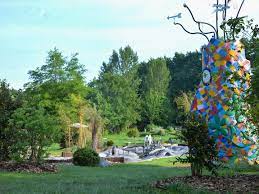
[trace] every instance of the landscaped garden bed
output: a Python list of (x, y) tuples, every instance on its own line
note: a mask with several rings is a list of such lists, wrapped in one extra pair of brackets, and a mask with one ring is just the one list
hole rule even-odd
[(166, 190), (170, 185), (175, 184), (185, 184), (196, 189), (203, 189), (208, 190), (213, 192), (228, 193), (226, 192), (237, 193), (258, 193), (259, 191), (259, 175), (248, 175), (238, 174), (240, 175), (226, 176), (217, 176), (219, 177), (211, 176), (203, 176), (199, 177), (187, 176), (177, 176), (158, 181), (153, 184), (157, 188), (164, 189)]
[(45, 163), (40, 164), (32, 163), (25, 163), (7, 162), (0, 162), (0, 171), (18, 172), (26, 172), (35, 173), (52, 172), (57, 172), (58, 170), (57, 166), (53, 164)]

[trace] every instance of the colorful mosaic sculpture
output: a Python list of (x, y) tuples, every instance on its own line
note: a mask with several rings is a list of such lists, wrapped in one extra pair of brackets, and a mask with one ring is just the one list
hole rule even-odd
[(252, 135), (252, 131), (254, 131), (255, 127), (249, 118), (247, 111), (249, 107), (245, 100), (245, 99), (249, 93), (251, 69), (250, 68), (250, 62), (245, 57), (245, 53), (243, 45), (239, 41), (235, 42), (226, 42), (222, 40), (215, 39), (211, 39), (208, 45), (202, 48), (203, 64), (203, 78), (196, 93), (191, 109), (191, 111), (203, 116), (208, 123), (209, 135), (214, 137), (216, 142), (219, 158), (224, 161), (233, 162), (237, 162), (243, 159), (250, 161), (254, 161), (258, 156), (256, 141), (256, 137)]

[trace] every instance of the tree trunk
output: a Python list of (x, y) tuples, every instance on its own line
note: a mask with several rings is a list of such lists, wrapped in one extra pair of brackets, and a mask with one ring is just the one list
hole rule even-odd
[(71, 129), (69, 125), (68, 127), (68, 146), (70, 149), (71, 145)]
[(198, 164), (192, 163), (191, 164), (191, 168), (192, 176), (202, 176), (202, 169)]
[(82, 148), (85, 146), (85, 142), (84, 139), (85, 141), (83, 130), (83, 126), (82, 128), (83, 122), (83, 114), (81, 110), (79, 110), (79, 121), (80, 125), (79, 130), (79, 138), (78, 145), (81, 149)]
[(98, 146), (98, 135), (97, 137), (98, 131), (98, 126), (96, 125), (96, 121), (94, 118), (92, 126), (92, 149), (96, 151)]

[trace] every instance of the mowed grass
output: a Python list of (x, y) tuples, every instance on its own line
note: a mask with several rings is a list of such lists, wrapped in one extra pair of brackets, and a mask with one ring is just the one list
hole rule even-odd
[(0, 193), (3, 194), (21, 193), (25, 194), (32, 193), (77, 193), (96, 194), (94, 193), (106, 194), (110, 193), (115, 194), (150, 193), (174, 193), (180, 190), (188, 192), (190, 188), (184, 187), (186, 186), (177, 185), (170, 190), (165, 191), (152, 187), (151, 185), (154, 181), (169, 177), (189, 175), (190, 171), (189, 167), (175, 166), (172, 163), (173, 158), (167, 158), (165, 159), (157, 160), (140, 163), (115, 165), (114, 166), (102, 168), (98, 167), (81, 167), (70, 165), (63, 165), (59, 166), (59, 172), (54, 174), (48, 173), (41, 174), (0, 172)]
[[(169, 193), (179, 193), (183, 194), (188, 193), (212, 193), (205, 190), (194, 190), (194, 189), (182, 184), (176, 184), (168, 186), (166, 190), (162, 190), (157, 188), (152, 187), (152, 183), (158, 180), (174, 176), (183, 176), (190, 175), (190, 169), (188, 165), (177, 164), (173, 165), (174, 158), (165, 158), (137, 163), (114, 165), (114, 166), (102, 168), (98, 167), (81, 167), (70, 165), (59, 165), (59, 173), (47, 173), (41, 174), (6, 172), (0, 172), (0, 194), (18, 194), (45, 193), (72, 193), (79, 194), (83, 193), (88, 194), (126, 194)], [(235, 173), (239, 173), (258, 174), (258, 166), (248, 166), (243, 165), (229, 169), (223, 169), (220, 174), (225, 175)]]
[(116, 193), (120, 194), (127, 193), (159, 193), (160, 191), (149, 187), (153, 181), (163, 178), (178, 175), (184, 175), (188, 174), (188, 169), (184, 168), (176, 168), (162, 167), (147, 165), (134, 165), (120, 165), (107, 168), (94, 168), (70, 166), (60, 166), (60, 172), (56, 174), (40, 174), (40, 175), (21, 173), (1, 173), (0, 178), (0, 193), (66, 193), (87, 193), (91, 194), (98, 193)]

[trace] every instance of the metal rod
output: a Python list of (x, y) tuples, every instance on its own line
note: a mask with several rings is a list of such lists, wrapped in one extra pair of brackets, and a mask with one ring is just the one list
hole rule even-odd
[[(227, 0), (225, 0), (225, 9), (223, 13), (224, 14), (223, 17), (223, 22), (227, 21), (226, 20), (227, 12)], [(224, 41), (226, 41), (226, 33), (225, 28), (223, 31)]]
[(193, 13), (192, 12), (188, 6), (187, 5), (187, 4), (182, 5), (186, 8), (187, 8), (187, 9), (189, 12), (194, 22), (197, 23), (200, 31), (203, 32), (200, 27), (200, 24), (204, 24), (209, 26), (212, 27), (215, 32), (215, 33), (213, 32), (211, 33), (214, 33), (214, 37), (215, 37), (216, 30), (214, 26), (213, 25), (206, 22), (197, 21), (194, 17)]
[(182, 24), (174, 22), (175, 26), (176, 25), (182, 26), (180, 27), (186, 32), (190, 34), (199, 34), (204, 36), (208, 41), (209, 43), (209, 40), (207, 36), (204, 34), (209, 34), (210, 32), (205, 33), (197, 32), (191, 32), (185, 29), (185, 28)]
[(243, 0), (241, 4), (237, 13), (236, 18), (237, 19), (241, 10), (245, 0)]
[[(245, 1), (246, 0), (243, 0), (240, 6), (235, 19), (237, 19), (241, 10), (243, 5)], [(234, 36), (236, 25), (233, 26), (232, 34), (232, 38), (235, 39), (235, 36)]]
[[(216, 11), (216, 38), (218, 38), (218, 11)], [(217, 8), (219, 4), (219, 1), (217, 0)]]

